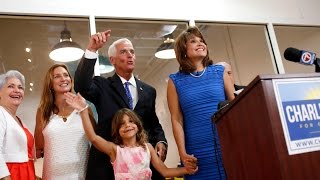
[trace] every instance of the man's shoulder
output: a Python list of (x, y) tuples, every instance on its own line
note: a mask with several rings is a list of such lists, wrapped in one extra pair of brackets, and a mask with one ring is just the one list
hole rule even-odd
[(112, 82), (117, 80), (115, 76), (103, 77), (105, 76), (95, 76), (94, 75), (93, 80), (100, 81), (108, 82)]
[(154, 90), (156, 89), (152, 86), (140, 80), (136, 79), (137, 86), (141, 86), (139, 87), (146, 89)]

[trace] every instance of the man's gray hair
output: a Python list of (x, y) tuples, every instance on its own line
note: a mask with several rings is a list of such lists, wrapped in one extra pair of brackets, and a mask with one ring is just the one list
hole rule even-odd
[(19, 79), (24, 89), (25, 87), (25, 78), (23, 74), (16, 70), (10, 70), (5, 73), (0, 75), (0, 89), (2, 89), (4, 85), (4, 83), (5, 85), (10, 78), (15, 78)]
[(117, 45), (121, 43), (125, 43), (126, 42), (132, 45), (132, 43), (129, 39), (125, 38), (120, 38), (122, 39), (119, 39), (115, 41), (109, 46), (108, 53), (109, 59), (112, 55), (113, 58), (116, 54), (116, 49), (117, 51), (116, 46)]

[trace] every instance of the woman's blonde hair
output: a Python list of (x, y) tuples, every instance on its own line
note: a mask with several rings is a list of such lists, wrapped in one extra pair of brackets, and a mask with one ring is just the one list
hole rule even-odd
[(48, 124), (50, 116), (52, 115), (52, 112), (57, 111), (58, 111), (58, 109), (55, 104), (55, 96), (52, 83), (54, 77), (53, 73), (56, 68), (61, 67), (65, 69), (70, 77), (72, 84), (72, 86), (70, 92), (72, 92), (73, 88), (73, 83), (71, 75), (69, 70), (67, 66), (63, 64), (54, 64), (54, 65), (50, 67), (45, 76), (43, 83), (43, 89), (39, 107), (37, 108), (40, 110), (41, 118), (44, 122), (44, 125)]

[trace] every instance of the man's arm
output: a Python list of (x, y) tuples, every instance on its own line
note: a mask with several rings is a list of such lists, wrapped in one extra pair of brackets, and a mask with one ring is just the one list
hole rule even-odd
[(79, 64), (75, 73), (74, 82), (74, 88), (76, 92), (80, 92), (84, 97), (88, 98), (88, 94), (92, 84), (92, 79), (94, 72), (94, 66), (96, 62), (98, 56), (97, 51), (104, 46), (110, 36), (110, 34), (111, 30), (106, 30), (106, 31), (99, 33), (96, 34), (91, 36), (86, 51)]
[(96, 62), (97, 59), (89, 59), (85, 58), (85, 55), (84, 55), (79, 63), (75, 72), (74, 83), (74, 89), (76, 92), (80, 92), (81, 94), (85, 96), (86, 93), (90, 87), (92, 82), (92, 78), (94, 73), (94, 66)]

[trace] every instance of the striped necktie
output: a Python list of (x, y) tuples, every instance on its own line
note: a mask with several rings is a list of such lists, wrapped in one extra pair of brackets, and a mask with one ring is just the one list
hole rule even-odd
[(129, 105), (130, 109), (133, 109), (133, 101), (130, 91), (129, 86), (130, 82), (126, 82), (124, 83), (125, 85), (125, 91), (129, 101)]

